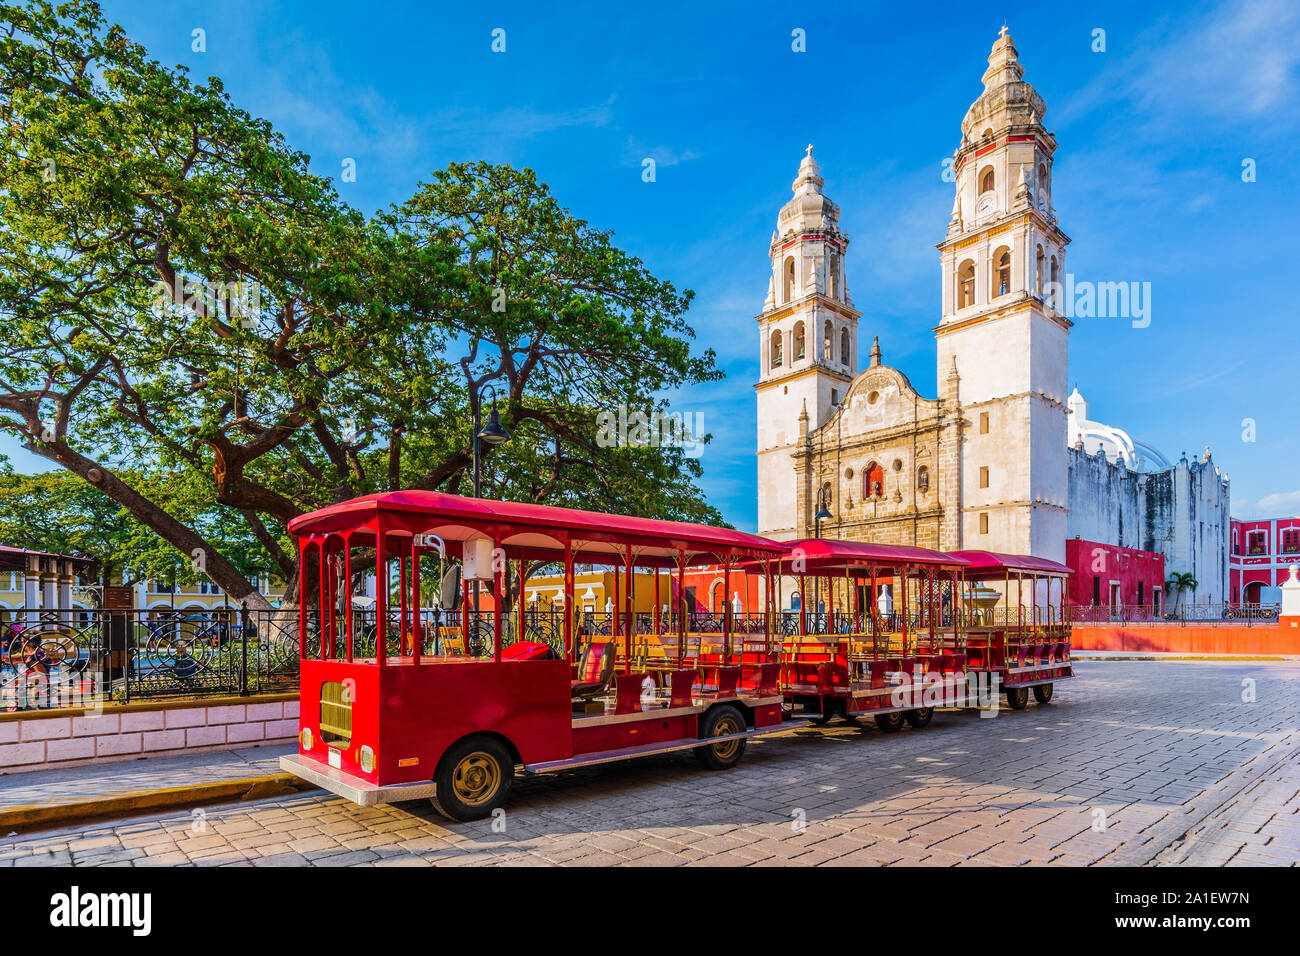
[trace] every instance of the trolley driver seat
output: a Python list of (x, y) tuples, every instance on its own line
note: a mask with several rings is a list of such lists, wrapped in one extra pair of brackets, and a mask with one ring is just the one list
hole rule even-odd
[(613, 676), (615, 661), (615, 651), (613, 642), (596, 643), (592, 641), (584, 649), (576, 680), (571, 680), (571, 698), (577, 700), (589, 699), (601, 693), (608, 687)]

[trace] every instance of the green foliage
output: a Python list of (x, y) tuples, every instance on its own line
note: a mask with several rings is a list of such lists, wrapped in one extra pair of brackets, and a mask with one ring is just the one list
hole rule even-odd
[(233, 105), (217, 77), (202, 83), (154, 61), (87, 0), (62, 3), (0, 4), (0, 428), (92, 485), (137, 521), (136, 555), (154, 535), (180, 554), (205, 553), (209, 575), (237, 599), (252, 591), (246, 576), (267, 562), (291, 580), (296, 560), (282, 530), (292, 517), (337, 500), (403, 486), (469, 492), (470, 419), (487, 384), (500, 390), (502, 419), (514, 437), (485, 456), (485, 488), (491, 495), (665, 517), (719, 521), (696, 487), (700, 464), (677, 448), (605, 448), (596, 441), (596, 415), (622, 406), (650, 413), (669, 391), (720, 377), (711, 352), (693, 353), (685, 313), (691, 299), (560, 205), (532, 171), (476, 162), (436, 171), (409, 201), (369, 220), (349, 206), (272, 127)]
[[(0, 542), (9, 546), (89, 557), (94, 561), (89, 576), (100, 583), (130, 583), (143, 577), (192, 584), (197, 576), (194, 561), (150, 531), (121, 506), (77, 476), (57, 471), (28, 475), (17, 474), (0, 455)], [(153, 495), (229, 554), (244, 573), (255, 576), (274, 573), (275, 565), (269, 554), (228, 511), (215, 507), (210, 499), (176, 487), (152, 488)], [(149, 479), (139, 475), (136, 479), (143, 486)], [(128, 578), (121, 577), (124, 570), (131, 572)]]

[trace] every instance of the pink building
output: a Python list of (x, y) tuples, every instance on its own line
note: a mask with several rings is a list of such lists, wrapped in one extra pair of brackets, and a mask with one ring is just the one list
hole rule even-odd
[(1067, 592), (1069, 604), (1087, 606), (1145, 608), (1158, 615), (1164, 607), (1165, 557), (1161, 554), (1074, 538), (1066, 541), (1066, 563), (1072, 570)]
[(1235, 519), (1231, 521), (1229, 562), (1230, 598), (1233, 603), (1260, 604), (1276, 604), (1281, 597), (1277, 587), (1288, 577), (1288, 568), (1293, 563), (1300, 563), (1300, 516), (1246, 521)]

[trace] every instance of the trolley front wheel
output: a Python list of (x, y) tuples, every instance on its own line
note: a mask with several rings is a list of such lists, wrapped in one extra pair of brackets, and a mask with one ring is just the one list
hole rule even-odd
[(923, 728), (929, 724), (933, 718), (934, 714), (934, 707), (924, 707), (906, 712), (905, 717), (910, 726), (915, 729), (919, 729)]
[(904, 719), (904, 713), (896, 711), (894, 712), (884, 713), (874, 715), (874, 720), (877, 726), (882, 732), (889, 733), (893, 733), (899, 731), (903, 725)]
[(1013, 710), (1022, 710), (1026, 708), (1028, 701), (1029, 689), (1024, 687), (1007, 688), (1006, 693), (1008, 705)]
[(485, 818), (505, 803), (513, 784), (514, 762), (506, 748), (497, 740), (485, 736), (463, 740), (448, 750), (439, 763), (434, 779), (436, 790), (431, 802), (438, 811), (452, 820), (467, 821)]
[(1047, 704), (1052, 700), (1053, 694), (1053, 683), (1034, 685), (1033, 689), (1034, 697), (1039, 704)]

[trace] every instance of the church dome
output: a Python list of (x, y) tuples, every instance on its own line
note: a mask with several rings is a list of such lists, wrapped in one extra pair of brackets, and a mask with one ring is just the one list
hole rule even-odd
[(1141, 473), (1153, 473), (1168, 470), (1173, 465), (1162, 453), (1149, 443), (1133, 439), (1122, 429), (1088, 419), (1088, 404), (1076, 387), (1068, 400), (1068, 421), (1067, 430), (1069, 446), (1082, 449), (1088, 455), (1095, 455), (1100, 451), (1109, 460), (1117, 463), (1122, 461), (1129, 470)]
[(800, 165), (798, 174), (792, 185), (794, 195), (781, 209), (778, 219), (778, 232), (780, 236), (807, 231), (838, 232), (839, 207), (821, 193), (824, 181), (820, 174), (819, 166), (812, 154), (813, 147), (810, 143)]
[(978, 139), (986, 129), (996, 131), (1008, 125), (1033, 125), (1041, 123), (1046, 108), (1044, 100), (1031, 85), (1023, 81), (1024, 69), (1020, 63), (1012, 38), (1004, 25), (988, 59), (989, 66), (982, 78), (985, 89), (968, 110), (961, 126), (964, 140), (971, 141)]

